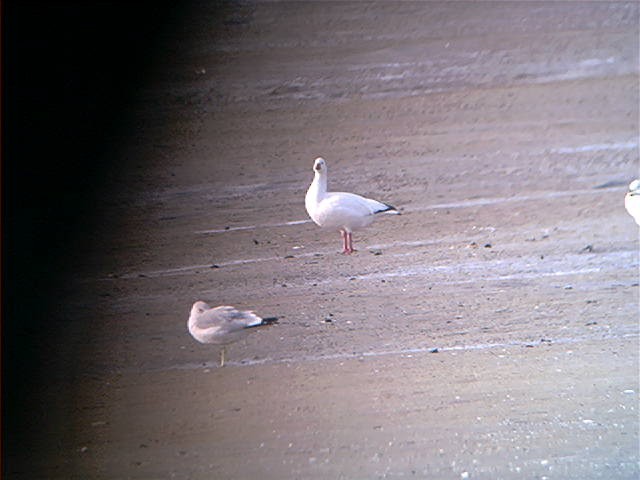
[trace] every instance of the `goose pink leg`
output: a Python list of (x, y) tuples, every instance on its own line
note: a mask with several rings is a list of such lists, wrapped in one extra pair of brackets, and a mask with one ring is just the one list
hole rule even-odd
[(343, 254), (347, 254), (350, 253), (349, 250), (346, 231), (342, 230), (340, 230), (341, 235), (343, 244)]
[(354, 252), (352, 238), (352, 234), (351, 232), (347, 232), (343, 230), (340, 230), (343, 242), (343, 251), (342, 253), (346, 254), (350, 254)]
[(347, 237), (349, 253), (351, 253), (355, 252), (355, 249), (353, 247), (352, 233), (350, 232), (347, 233)]

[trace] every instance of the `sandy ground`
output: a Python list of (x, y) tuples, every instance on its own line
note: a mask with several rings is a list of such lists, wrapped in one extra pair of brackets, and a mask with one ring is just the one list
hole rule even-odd
[[(199, 4), (172, 38), (154, 84), (142, 91), (120, 170), (111, 172), (107, 192), (87, 247), (69, 259), (74, 274), (59, 287), (60, 305), (55, 317), (69, 326), (42, 371), (47, 387), (27, 405), (29, 422), (8, 449), (7, 478), (230, 479), (515, 478), (636, 479), (640, 475), (638, 433), (638, 228), (622, 207), (627, 184), (638, 175), (638, 3), (403, 3), (245, 2), (217, 8)], [(332, 189), (357, 192), (396, 205), (404, 214), (384, 217), (355, 236), (356, 255), (340, 255), (340, 236), (308, 223), (303, 201), (315, 156), (327, 158)], [(255, 332), (229, 349), (227, 367), (217, 368), (218, 348), (195, 343), (185, 328), (190, 305), (198, 299), (237, 306), (280, 317), (279, 325)]]

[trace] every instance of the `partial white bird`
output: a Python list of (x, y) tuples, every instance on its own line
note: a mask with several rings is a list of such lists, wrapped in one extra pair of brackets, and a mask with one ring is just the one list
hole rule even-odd
[(321, 227), (339, 230), (343, 241), (343, 253), (348, 254), (354, 252), (352, 236), (353, 231), (367, 226), (372, 223), (375, 214), (382, 213), (399, 214), (396, 208), (387, 204), (351, 193), (339, 192), (327, 192), (327, 166), (324, 158), (318, 157), (313, 164), (314, 178), (306, 194), (305, 201), (306, 210), (313, 221)]
[(221, 352), (220, 367), (224, 366), (226, 345), (237, 341), (245, 334), (249, 328), (276, 323), (278, 318), (262, 318), (250, 311), (240, 311), (231, 306), (224, 306), (212, 307), (202, 301), (198, 301), (193, 304), (188, 322), (188, 330), (196, 340), (202, 343), (223, 345)]
[(640, 179), (637, 179), (630, 183), (628, 192), (625, 197), (625, 207), (629, 214), (635, 219), (636, 223), (640, 226)]

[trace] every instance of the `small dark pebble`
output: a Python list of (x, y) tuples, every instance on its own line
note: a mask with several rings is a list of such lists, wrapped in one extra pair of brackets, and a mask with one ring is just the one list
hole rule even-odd
[(146, 275), (141, 273), (142, 274), (138, 274), (138, 277), (140, 278), (144, 278), (148, 277)]
[(224, 228), (225, 230), (229, 230), (230, 228), (230, 226), (225, 226)]
[(590, 253), (594, 251), (594, 247), (590, 244), (586, 246), (580, 251)]
[(253, 242), (255, 245), (259, 245), (260, 242), (258, 240), (254, 239), (253, 238)]
[(295, 256), (293, 255), (286, 255), (284, 258), (286, 259), (295, 258)]
[(525, 347), (528, 348), (532, 348), (535, 346), (532, 344), (526, 344)]
[(539, 341), (542, 343), (551, 343), (553, 342), (549, 339), (545, 339), (543, 338)]
[(596, 321), (592, 321), (587, 323), (586, 322), (585, 326), (590, 326), (597, 325), (597, 322)]
[(428, 351), (431, 353), (439, 353), (439, 349), (438, 348), (434, 348)]
[(484, 245), (484, 248), (492, 248), (492, 245), (489, 243), (488, 243)]
[(212, 269), (215, 269), (220, 268), (219, 265), (215, 264), (213, 264), (209, 267)]
[(380, 250), (373, 250), (369, 252), (376, 256), (382, 255), (382, 251)]
[(351, 281), (356, 280), (356, 277), (350, 277), (349, 280)]

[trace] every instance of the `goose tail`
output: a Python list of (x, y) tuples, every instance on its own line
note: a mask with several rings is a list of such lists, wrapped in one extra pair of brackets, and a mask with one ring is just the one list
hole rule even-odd
[(382, 213), (400, 215), (400, 211), (395, 207), (391, 205), (380, 202), (380, 208), (376, 209), (374, 212), (375, 214)]

